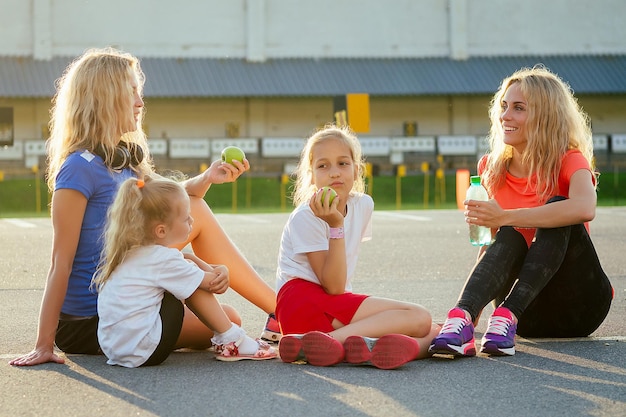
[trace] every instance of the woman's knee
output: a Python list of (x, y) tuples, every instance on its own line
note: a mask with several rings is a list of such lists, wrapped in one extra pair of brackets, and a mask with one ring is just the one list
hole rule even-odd
[(192, 231), (195, 225), (196, 227), (202, 227), (206, 223), (208, 219), (213, 219), (213, 213), (204, 199), (197, 197), (192, 197), (189, 199), (189, 203), (191, 211), (191, 215), (193, 218)]
[(192, 225), (192, 234), (197, 234), (200, 230), (204, 229), (208, 225), (217, 222), (210, 208), (204, 199), (197, 197), (191, 197), (190, 202), (191, 216), (193, 217), (194, 221)]
[(194, 218), (198, 217), (201, 218), (212, 215), (212, 211), (204, 199), (199, 197), (190, 197), (190, 209)]
[(236, 325), (241, 326), (242, 322), (241, 316), (235, 308), (229, 305), (225, 304), (221, 304), (222, 308), (231, 322), (235, 323)]
[(491, 246), (504, 244), (509, 245), (513, 244), (522, 248), (528, 248), (524, 236), (517, 230), (511, 226), (502, 226), (498, 231)]

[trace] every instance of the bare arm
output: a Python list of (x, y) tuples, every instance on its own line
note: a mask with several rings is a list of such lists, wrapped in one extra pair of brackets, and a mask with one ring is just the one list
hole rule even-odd
[(185, 181), (183, 184), (187, 192), (190, 196), (203, 197), (206, 193), (212, 184), (221, 184), (235, 181), (238, 177), (250, 168), (248, 160), (244, 159), (243, 163), (235, 160), (233, 161), (234, 165), (217, 160), (213, 162), (209, 168), (202, 173)]
[(223, 265), (214, 265), (206, 263), (193, 253), (184, 253), (184, 257), (195, 264), (205, 272), (205, 277), (199, 287), (212, 293), (221, 294), (226, 292), (229, 287), (230, 280), (229, 279), (229, 272), (227, 267)]
[[(345, 245), (345, 239), (329, 239), (329, 249), (326, 251), (320, 251), (307, 253), (307, 259), (325, 291), (329, 294), (340, 294), (344, 293), (347, 280), (347, 265)], [(325, 205), (321, 200), (321, 194), (317, 193), (312, 198), (309, 204), (315, 215), (328, 223), (331, 228), (343, 227), (344, 221), (344, 217), (337, 208), (340, 201), (340, 196), (336, 197), (330, 205)]]
[(591, 174), (588, 170), (580, 169), (573, 174), (570, 181), (569, 199), (532, 208), (523, 208), (507, 210), (502, 209), (495, 200), (484, 202), (469, 200), (465, 202), (466, 208), (465, 215), (467, 223), (490, 227), (496, 229), (502, 226), (512, 226), (534, 228), (553, 228), (582, 223), (593, 220), (595, 216), (596, 201), (597, 197), (592, 181)]
[(66, 189), (54, 191), (52, 199), (52, 210), (53, 238), (51, 262), (40, 310), (37, 341), (34, 350), (27, 354), (11, 361), (10, 364), (19, 366), (34, 365), (49, 362), (64, 363), (64, 360), (54, 353), (54, 341), (61, 309), (67, 289), (70, 274), (79, 239), (80, 231), (87, 203), (87, 199), (78, 191)]

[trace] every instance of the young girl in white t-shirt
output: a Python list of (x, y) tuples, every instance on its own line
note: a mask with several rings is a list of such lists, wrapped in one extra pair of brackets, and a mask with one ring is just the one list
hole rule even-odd
[(175, 348), (184, 346), (189, 328), (183, 326), (184, 308), (182, 299), (189, 308), (214, 334), (212, 340), (218, 360), (231, 361), (246, 359), (258, 360), (275, 358), (278, 354), (267, 343), (250, 338), (234, 321), (240, 324), (239, 315), (234, 309), (220, 305), (214, 294), (224, 293), (229, 285), (228, 269), (223, 265), (209, 265), (191, 253), (184, 253), (171, 247), (187, 239), (193, 222), (190, 212), (190, 200), (183, 187), (175, 181), (167, 178), (146, 176), (143, 180), (132, 178), (122, 183), (109, 213), (104, 239), (104, 248), (100, 266), (94, 277), (93, 283), (98, 290), (98, 338), (102, 350), (108, 358), (108, 364), (129, 367), (157, 365), (164, 361)]
[[(355, 271), (360, 243), (371, 239), (371, 217), (374, 205), (370, 196), (364, 193), (364, 166), (360, 144), (353, 132), (348, 129), (329, 125), (311, 136), (304, 147), (298, 167), (294, 193), (295, 209), (285, 225), (281, 241), (277, 274), (277, 302), (276, 315), (284, 335), (279, 344), (279, 350), (282, 361), (290, 363), (302, 358), (317, 366), (329, 366), (345, 361), (351, 363), (369, 363), (381, 369), (394, 369), (414, 359), (428, 356), (428, 346), (438, 332), (438, 326), (434, 326), (427, 310), (416, 304), (352, 293), (351, 281)], [(337, 194), (331, 202), (331, 192), (324, 191), (324, 187), (331, 187)]]

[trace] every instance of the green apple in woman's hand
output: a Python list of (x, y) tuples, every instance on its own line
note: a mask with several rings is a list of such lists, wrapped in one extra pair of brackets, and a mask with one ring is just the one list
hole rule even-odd
[(232, 160), (236, 160), (242, 163), (245, 158), (245, 154), (243, 150), (235, 146), (228, 146), (222, 151), (221, 156), (221, 160), (228, 163), (232, 164)]

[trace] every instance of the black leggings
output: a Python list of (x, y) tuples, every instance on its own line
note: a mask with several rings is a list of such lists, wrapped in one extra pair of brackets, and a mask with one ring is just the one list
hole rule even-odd
[[(612, 288), (608, 278), (602, 269), (595, 249), (583, 223), (566, 227), (538, 229), (532, 244), (528, 247), (524, 237), (510, 225), (500, 228), (493, 243), (485, 252), (471, 273), (460, 296), (457, 306), (469, 312), (474, 320), (490, 301), (510, 309), (518, 318), (517, 334), (527, 337), (574, 337), (587, 336), (597, 329), (608, 313), (612, 299)], [(563, 200), (563, 197), (553, 197), (548, 203)]]

